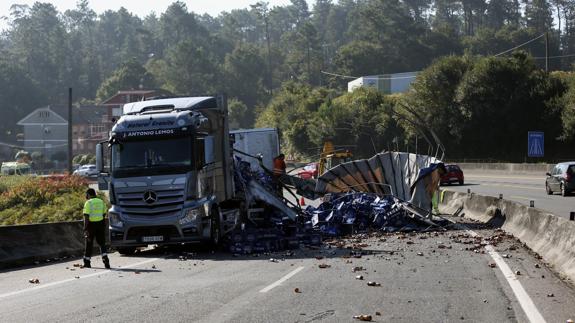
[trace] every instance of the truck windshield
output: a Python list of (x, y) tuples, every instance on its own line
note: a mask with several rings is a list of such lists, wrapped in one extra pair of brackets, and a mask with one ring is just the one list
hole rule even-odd
[(141, 172), (142, 169), (148, 169), (154, 172), (164, 173), (186, 171), (192, 167), (192, 146), (190, 137), (184, 137), (180, 138), (173, 138), (158, 140), (130, 141), (112, 145), (112, 170), (116, 176), (134, 172)]

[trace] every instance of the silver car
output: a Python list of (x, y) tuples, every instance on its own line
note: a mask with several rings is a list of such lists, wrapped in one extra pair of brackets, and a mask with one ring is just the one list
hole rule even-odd
[(98, 175), (98, 171), (96, 167), (96, 165), (90, 164), (86, 164), (88, 165), (83, 165), (81, 166), (76, 170), (72, 173), (75, 175), (87, 177), (96, 176)]
[(547, 173), (546, 184), (545, 182), (547, 194), (551, 195), (555, 192), (560, 192), (562, 196), (567, 196), (571, 192), (575, 191), (575, 161), (571, 162), (566, 162), (557, 164), (553, 169), (551, 173)]

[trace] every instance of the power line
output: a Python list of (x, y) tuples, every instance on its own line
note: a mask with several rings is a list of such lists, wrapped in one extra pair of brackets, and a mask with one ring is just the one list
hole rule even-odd
[[(545, 33), (544, 33), (534, 38), (514, 47), (494, 55), (492, 56), (496, 57), (500, 56), (515, 50), (524, 46), (540, 38), (545, 36)], [(356, 76), (352, 76), (334, 73), (325, 71), (321, 71), (322, 74), (338, 77), (350, 79), (356, 79), (361, 77)], [(365, 77), (370, 78), (382, 80), (406, 79), (416, 78), (416, 74), (412, 76), (403, 76), (385, 78), (371, 77)], [(569, 57), (567, 56), (556, 56), (554, 57), (550, 57), (548, 58)], [(571, 55), (575, 57), (575, 54)], [(537, 57), (536, 59), (542, 59)]]
[[(562, 58), (571, 57), (575, 57), (575, 54), (565, 54), (567, 55), (550, 56), (548, 57), (549, 59), (556, 58)], [(547, 57), (532, 57), (535, 59), (544, 59)]]
[[(366, 78), (367, 79), (390, 80), (401, 79), (409, 79), (417, 77), (415, 76), (417, 75), (407, 76), (403, 76), (382, 78), (375, 76), (351, 76), (340, 74), (323, 71), (320, 72), (327, 75), (351, 79), (356, 79), (362, 77)], [(417, 73), (420, 71), (416, 71), (413, 73)]]
[(545, 33), (542, 34), (526, 42), (512, 48), (502, 52), (492, 56), (496, 57), (507, 53), (524, 46), (546, 35), (545, 34)]

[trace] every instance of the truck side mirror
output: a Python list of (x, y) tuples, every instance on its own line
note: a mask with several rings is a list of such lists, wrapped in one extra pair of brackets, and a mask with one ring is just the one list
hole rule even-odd
[(102, 143), (98, 143), (96, 146), (96, 167), (99, 173), (103, 173), (104, 171), (104, 162), (103, 151), (103, 147)]

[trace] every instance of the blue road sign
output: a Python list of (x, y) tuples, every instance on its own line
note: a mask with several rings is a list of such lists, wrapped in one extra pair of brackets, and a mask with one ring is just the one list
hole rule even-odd
[(543, 157), (544, 155), (544, 132), (533, 131), (529, 131), (528, 134), (528, 157)]

